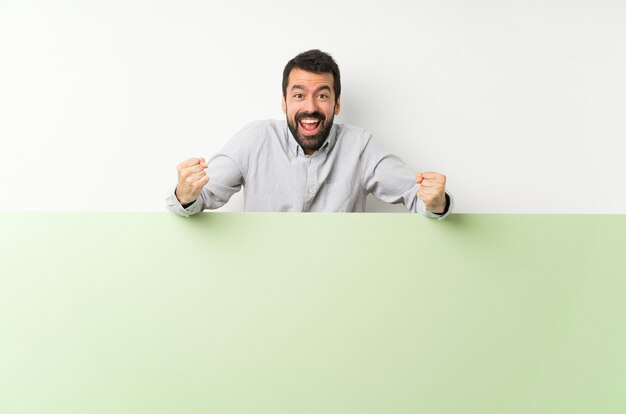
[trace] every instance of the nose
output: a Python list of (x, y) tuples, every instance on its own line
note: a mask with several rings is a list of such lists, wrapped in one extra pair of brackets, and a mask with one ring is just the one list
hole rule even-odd
[(308, 113), (312, 113), (317, 111), (317, 105), (314, 96), (311, 96), (307, 97), (304, 103), (304, 107), (303, 109)]

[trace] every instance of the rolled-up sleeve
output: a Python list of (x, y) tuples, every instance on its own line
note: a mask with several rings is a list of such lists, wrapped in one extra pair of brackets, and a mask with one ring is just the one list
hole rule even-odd
[(442, 219), (448, 216), (452, 210), (452, 196), (446, 192), (448, 204), (445, 213), (441, 215), (428, 211), (423, 202), (417, 195), (420, 185), (415, 182), (416, 172), (411, 169), (397, 156), (390, 153), (368, 135), (365, 141), (365, 146), (361, 155), (361, 170), (363, 186), (366, 192), (372, 194), (383, 202), (394, 204), (403, 203), (410, 212), (419, 213), (426, 217)]
[(166, 206), (168, 210), (176, 214), (187, 217), (200, 212), (206, 209), (216, 209), (222, 206), (228, 202), (232, 195), (240, 191), (243, 181), (243, 176), (241, 170), (237, 164), (230, 156), (220, 153), (208, 160), (206, 172), (210, 180), (202, 189), (197, 200), (186, 208), (181, 205), (175, 194), (175, 189), (170, 190), (166, 198)]

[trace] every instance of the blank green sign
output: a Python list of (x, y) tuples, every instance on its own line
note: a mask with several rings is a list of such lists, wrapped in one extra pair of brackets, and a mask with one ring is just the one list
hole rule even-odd
[(214, 213), (186, 219), (166, 213), (0, 214), (0, 414), (157, 413), (355, 413), (464, 413), (572, 413), (601, 414), (626, 412), (626, 216), (524, 215), (454, 215), (442, 222), (408, 214), (240, 214)]

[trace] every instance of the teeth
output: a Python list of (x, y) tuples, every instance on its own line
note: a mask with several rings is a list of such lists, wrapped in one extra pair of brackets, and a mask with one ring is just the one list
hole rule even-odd
[(306, 119), (301, 121), (302, 123), (311, 124), (317, 123), (320, 121), (315, 119), (314, 120), (308, 119)]

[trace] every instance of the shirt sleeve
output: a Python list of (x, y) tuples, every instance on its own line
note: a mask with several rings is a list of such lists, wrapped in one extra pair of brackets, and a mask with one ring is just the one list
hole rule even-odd
[(175, 194), (175, 186), (167, 193), (166, 200), (166, 206), (167, 210), (181, 216), (187, 217), (191, 215), (195, 214), (203, 210), (202, 204), (199, 197), (195, 202), (185, 208), (181, 205)]
[(453, 198), (451, 194), (447, 192), (445, 193), (446, 197), (446, 208), (442, 214), (434, 213), (430, 212), (427, 208), (424, 209), (425, 213), (424, 214), (426, 217), (435, 218), (439, 220), (443, 219), (448, 216), (451, 211), (452, 211), (453, 205)]
[(245, 180), (245, 173), (248, 167), (250, 152), (254, 153), (252, 145), (259, 142), (258, 136), (263, 124), (256, 122), (248, 125), (230, 139), (221, 151), (207, 161), (208, 168), (205, 170), (209, 178), (209, 182), (203, 187), (197, 200), (186, 208), (181, 205), (175, 194), (175, 188), (166, 195), (166, 206), (168, 210), (176, 214), (187, 217), (207, 209), (218, 209), (228, 202), (232, 195), (241, 190)]
[(424, 216), (441, 220), (449, 215), (452, 210), (452, 197), (447, 191), (447, 210), (442, 214), (436, 214), (427, 210), (423, 202), (417, 195), (420, 185), (415, 182), (416, 172), (411, 169), (397, 156), (390, 153), (371, 138), (371, 134), (369, 132), (361, 156), (361, 169), (362, 183), (366, 192), (372, 194), (383, 202), (394, 204), (403, 203), (410, 212), (419, 213)]
[(178, 215), (187, 217), (191, 215), (196, 214), (206, 209), (216, 209), (222, 206), (228, 202), (232, 195), (236, 193), (240, 190), (243, 183), (243, 176), (241, 170), (233, 159), (227, 155), (220, 153), (209, 159), (207, 163), (208, 167), (205, 171), (209, 177), (209, 182), (203, 187), (197, 200), (186, 208), (181, 205), (175, 194), (175, 188), (170, 190), (166, 198), (166, 206), (168, 210)]

